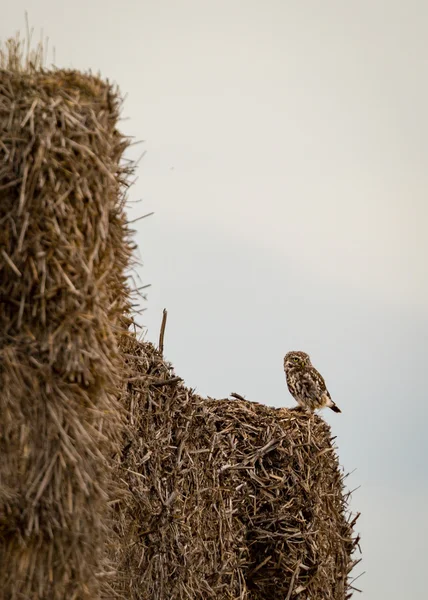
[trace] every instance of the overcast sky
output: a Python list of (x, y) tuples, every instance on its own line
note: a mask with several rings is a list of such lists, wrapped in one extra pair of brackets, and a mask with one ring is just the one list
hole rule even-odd
[(165, 352), (185, 381), (203, 395), (222, 397), (234, 391), (266, 404), (292, 406), (282, 371), (282, 356), (290, 349), (306, 350), (323, 374), (342, 415), (324, 414), (337, 436), (341, 463), (352, 475), (349, 485), (362, 487), (353, 495), (352, 508), (363, 513), (359, 524), (366, 573), (358, 582), (365, 600), (425, 600), (428, 486), (426, 422), (428, 418), (425, 350), (428, 337), (427, 229), (428, 151), (428, 5), (425, 1), (369, 0), (210, 0), (85, 0), (63, 3), (53, 0), (16, 0), (1, 13), (0, 34), (2, 41), (24, 27), (25, 9), (36, 32), (48, 34), (59, 66), (94, 70), (117, 82), (127, 96), (122, 129), (145, 143), (134, 149), (134, 157), (146, 149), (130, 199), (143, 201), (131, 206), (131, 219), (153, 210), (155, 215), (136, 224), (140, 256), (145, 265), (137, 270), (142, 283), (150, 283), (146, 312), (138, 319), (148, 328), (147, 339), (157, 341), (163, 307), (169, 309)]

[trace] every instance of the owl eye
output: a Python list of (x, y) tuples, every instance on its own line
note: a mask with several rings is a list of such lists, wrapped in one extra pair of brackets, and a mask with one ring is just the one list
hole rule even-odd
[(292, 360), (294, 363), (299, 363), (300, 361), (301, 360), (297, 357), (293, 357)]

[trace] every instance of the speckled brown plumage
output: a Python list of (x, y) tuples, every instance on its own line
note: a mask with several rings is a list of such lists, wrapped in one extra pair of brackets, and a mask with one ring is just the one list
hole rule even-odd
[(312, 411), (327, 406), (335, 412), (342, 412), (333, 401), (328, 391), (324, 380), (320, 373), (313, 367), (309, 355), (301, 351), (292, 351), (287, 353), (284, 359), (284, 370), (289, 391), (298, 404), (302, 407)]

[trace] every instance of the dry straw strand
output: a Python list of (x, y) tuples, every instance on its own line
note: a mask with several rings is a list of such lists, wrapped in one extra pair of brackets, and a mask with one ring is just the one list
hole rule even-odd
[(129, 142), (116, 130), (121, 104), (117, 89), (97, 77), (73, 71), (43, 69), (43, 52), (40, 46), (32, 54), (18, 38), (7, 42), (0, 54), (0, 453), (0, 597), (7, 599), (96, 599), (110, 568), (105, 565), (104, 540), (109, 524), (108, 499), (114, 494), (109, 464), (120, 436), (122, 417), (117, 400), (121, 361), (116, 334), (123, 329), (129, 304), (125, 272), (133, 250), (124, 212), (125, 192), (133, 166), (121, 160)]

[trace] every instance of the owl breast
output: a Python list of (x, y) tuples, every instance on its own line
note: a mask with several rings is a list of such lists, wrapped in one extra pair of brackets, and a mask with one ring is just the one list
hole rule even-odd
[(323, 392), (322, 387), (322, 381), (310, 370), (289, 370), (286, 374), (286, 379), (289, 391), (299, 405), (312, 410), (319, 408), (323, 405), (323, 401), (322, 396)]

